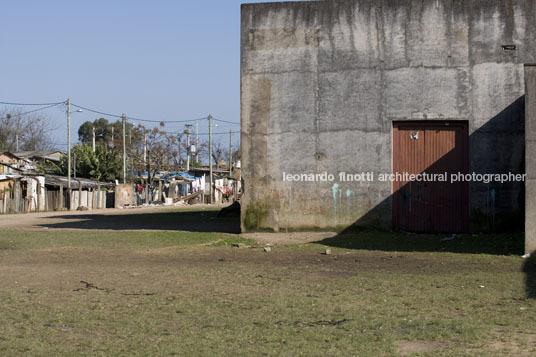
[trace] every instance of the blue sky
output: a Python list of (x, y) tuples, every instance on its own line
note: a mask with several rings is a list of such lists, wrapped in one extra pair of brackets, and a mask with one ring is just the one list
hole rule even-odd
[[(2, 1), (2, 29), (0, 33), (2, 60), (2, 85), (0, 89), (0, 101), (31, 103), (58, 102), (70, 97), (73, 103), (110, 113), (159, 120), (185, 120), (204, 117), (211, 113), (217, 118), (235, 122), (240, 121), (240, 3), (265, 1), (217, 0), (175, 1), (103, 0), (91, 1), (35, 0)], [(66, 143), (66, 124), (65, 113), (56, 107), (43, 112), (56, 128), (53, 137), (59, 143)], [(85, 112), (72, 115), (72, 135), (76, 141), (78, 127), (83, 121), (96, 119), (98, 115)], [(220, 123), (215, 132), (239, 131), (239, 126)], [(185, 124), (170, 124), (165, 127), (172, 132), (183, 129)], [(201, 122), (200, 132), (208, 132), (208, 122)], [(228, 134), (220, 137), (223, 142), (228, 142)], [(236, 134), (233, 139), (236, 143), (240, 136)]]

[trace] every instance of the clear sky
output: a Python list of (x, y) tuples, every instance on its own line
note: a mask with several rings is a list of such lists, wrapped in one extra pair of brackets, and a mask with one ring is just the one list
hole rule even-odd
[[(265, 1), (217, 0), (143, 0), (94, 0), (90, 1), (58, 0), (19, 0), (2, 2), (0, 6), (2, 17), (0, 36), (2, 63), (0, 101), (30, 103), (60, 102), (70, 97), (73, 103), (108, 113), (158, 120), (186, 120), (204, 117), (211, 113), (217, 118), (239, 123), (240, 119), (240, 3)], [(63, 108), (52, 108), (44, 112), (57, 129), (52, 135), (58, 143), (66, 143), (66, 116)], [(96, 119), (100, 115), (85, 112), (72, 115), (73, 142), (77, 140), (77, 129), (83, 121)], [(239, 131), (239, 125), (220, 124), (213, 132)], [(165, 129), (172, 131), (182, 130), (185, 124), (168, 124)], [(199, 123), (201, 133), (208, 133), (208, 121)], [(228, 134), (220, 137), (223, 142), (228, 142)], [(236, 133), (233, 140), (238, 143), (239, 137)]]

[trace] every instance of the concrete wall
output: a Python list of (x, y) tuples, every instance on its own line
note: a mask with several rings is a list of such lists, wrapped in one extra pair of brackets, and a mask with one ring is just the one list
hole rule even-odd
[[(242, 5), (241, 71), (242, 173), (245, 184), (242, 205), (242, 230), (283, 229), (340, 228), (353, 224), (373, 224), (388, 228), (391, 224), (391, 182), (344, 183), (322, 182), (313, 183), (283, 182), (282, 173), (362, 172), (390, 173), (392, 169), (391, 134), (393, 120), (468, 120), (470, 130), (470, 170), (479, 173), (524, 172), (524, 76), (523, 63), (536, 62), (536, 3), (532, 0), (402, 0), (397, 1), (361, 0), (250, 4)], [(522, 217), (523, 184), (470, 184), (470, 210), (474, 229), (494, 228), (502, 217), (511, 226), (511, 219)], [(515, 51), (504, 51), (501, 45), (516, 45)]]
[(533, 198), (536, 197), (536, 65), (525, 65), (526, 101), (526, 172), (527, 176), (526, 185), (526, 210), (525, 233), (525, 253), (536, 253), (536, 200)]
[(136, 198), (134, 190), (134, 184), (120, 184), (115, 186), (115, 208), (122, 208), (126, 205), (136, 205)]
[(96, 209), (101, 209), (106, 208), (106, 191), (101, 191), (94, 189), (88, 189), (80, 191), (78, 190), (72, 190), (70, 199), (71, 203), (70, 204), (71, 210), (76, 210), (81, 207), (85, 207), (89, 210)]

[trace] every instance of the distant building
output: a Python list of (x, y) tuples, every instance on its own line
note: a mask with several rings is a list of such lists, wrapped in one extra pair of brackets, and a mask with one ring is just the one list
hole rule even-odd
[(20, 151), (14, 153), (16, 156), (30, 160), (34, 162), (42, 162), (47, 160), (54, 162), (59, 163), (63, 152), (59, 150), (54, 150), (50, 151)]
[(19, 173), (25, 170), (29, 170), (33, 168), (30, 160), (21, 157), (13, 153), (7, 151), (0, 154), (0, 173)]

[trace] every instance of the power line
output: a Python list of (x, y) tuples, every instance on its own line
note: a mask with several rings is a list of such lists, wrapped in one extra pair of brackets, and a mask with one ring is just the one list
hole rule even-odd
[[(50, 108), (54, 107), (60, 104), (63, 104), (63, 102), (59, 102), (61, 103), (57, 103), (49, 105), (44, 107), (29, 111), (21, 113), (16, 113), (10, 116), (5, 116), (7, 117), (0, 118), (0, 120), (9, 119), (18, 116), (20, 116), (36, 112), (44, 110)], [(0, 103), (4, 103), (2, 102), (0, 102)]]
[[(230, 133), (228, 132), (221, 132), (217, 133), (212, 133), (212, 135), (226, 135)], [(199, 135), (209, 135), (209, 133), (199, 133)], [(238, 134), (241, 132), (230, 132), (233, 134)]]
[[(200, 120), (207, 120), (209, 117), (204, 117), (200, 118), (185, 120), (154, 120), (127, 116), (126, 119), (132, 121), (144, 122), (157, 123), (183, 123), (194, 122)], [(50, 106), (38, 110), (46, 109), (50, 107), (62, 104), (65, 104), (65, 101), (52, 103), (25, 103), (3, 102), (0, 101), (0, 104), (9, 105), (32, 106)], [(76, 104), (71, 102), (71, 106), (90, 112), (110, 117), (118, 118), (122, 118), (122, 115), (114, 114), (101, 111)], [(236, 125), (240, 125), (240, 123), (214, 118), (213, 120), (220, 122)], [(32, 111), (24, 113), (25, 114), (32, 113)]]
[(181, 120), (153, 120), (137, 118), (129, 117), (127, 115), (127, 120), (144, 122), (159, 123), (163, 122), (166, 123), (181, 123), (194, 122), (198, 120), (207, 120), (208, 118), (209, 117), (197, 118), (199, 119)]
[[(225, 135), (230, 133), (228, 132), (220, 132), (216, 133), (212, 133), (212, 135)], [(181, 131), (178, 131), (174, 132), (165, 132), (168, 134), (182, 134), (185, 132)], [(210, 135), (210, 133), (200, 133), (197, 135)], [(230, 132), (233, 134), (237, 134), (241, 133), (238, 131), (234, 131), (236, 132)]]
[(71, 106), (84, 110), (90, 112), (107, 116), (119, 118), (122, 118), (122, 116), (99, 111), (95, 110), (85, 107), (75, 104), (71, 102)]
[(240, 123), (228, 121), (219, 119), (213, 118), (213, 120), (226, 123), (237, 125), (240, 125)]
[[(130, 121), (136, 121), (145, 122), (158, 123), (162, 122), (167, 123), (179, 123), (194, 122), (198, 120), (205, 120), (208, 118), (207, 117), (185, 120), (153, 120), (141, 118), (139, 118), (127, 116), (126, 119)], [(98, 114), (104, 115), (106, 116), (118, 118), (122, 118), (122, 115), (118, 115), (100, 111), (79, 105), (72, 103), (71, 104), (72, 106), (77, 108)]]
[(49, 105), (53, 106), (56, 105), (63, 104), (66, 102), (64, 101), (60, 102), (52, 103), (22, 103), (4, 102), (0, 102), (0, 104), (9, 105), (28, 106), (45, 106)]

